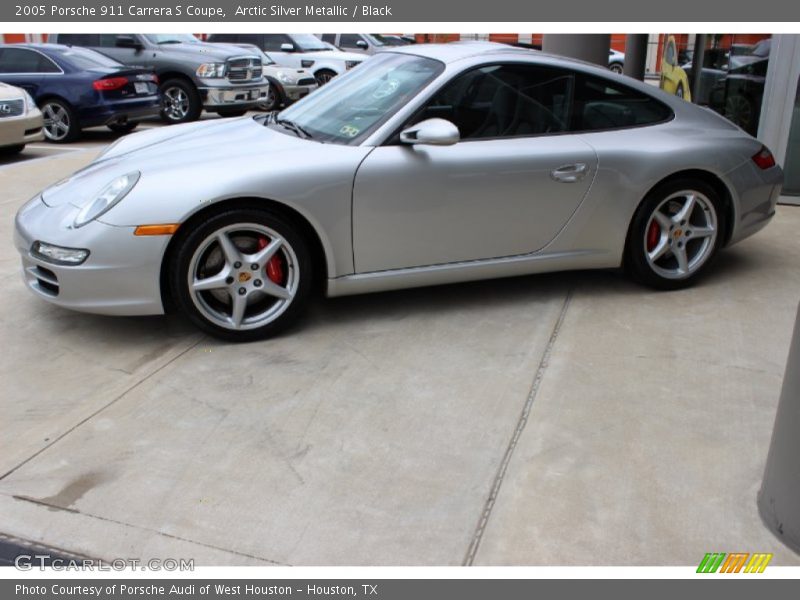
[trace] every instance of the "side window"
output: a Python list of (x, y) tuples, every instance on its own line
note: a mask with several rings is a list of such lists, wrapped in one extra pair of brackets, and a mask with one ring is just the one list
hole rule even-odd
[(208, 41), (215, 43), (235, 43), (239, 41), (239, 36), (236, 34), (230, 34), (225, 33), (221, 34), (213, 34), (209, 36)]
[(9, 74), (16, 73), (20, 74), (43, 73), (57, 73), (61, 71), (50, 59), (32, 50), (16, 48), (5, 48), (0, 51), (0, 73), (5, 73)]
[(672, 111), (666, 106), (650, 96), (614, 82), (597, 77), (581, 75), (578, 79), (573, 102), (573, 131), (592, 131), (648, 125), (665, 121), (672, 117)]
[(321, 39), (325, 42), (336, 45), (335, 44), (336, 40), (336, 34), (322, 34)]
[(268, 51), (281, 51), (281, 45), (285, 43), (292, 43), (291, 39), (284, 35), (280, 34), (264, 34), (264, 46), (263, 50)]
[(100, 36), (97, 34), (58, 34), (56, 38), (58, 43), (61, 44), (77, 46), (96, 46), (100, 44), (98, 40)]
[(99, 38), (97, 44), (95, 44), (99, 47), (110, 48), (115, 48), (116, 46), (117, 40), (120, 34), (101, 34), (97, 36)]
[(247, 44), (251, 44), (260, 47), (261, 37), (257, 34), (242, 34), (235, 37), (239, 38), (235, 41), (238, 43)]
[(357, 34), (341, 34), (340, 39), (339, 46), (343, 48), (358, 48), (357, 42), (362, 40), (361, 36)]
[(574, 74), (554, 68), (512, 64), (508, 65), (494, 65), (477, 68), (460, 75), (434, 97), (417, 120), (438, 117), (450, 120), (459, 128), (462, 139), (472, 139), (527, 136), (568, 131), (570, 118), (570, 101), (574, 80)]

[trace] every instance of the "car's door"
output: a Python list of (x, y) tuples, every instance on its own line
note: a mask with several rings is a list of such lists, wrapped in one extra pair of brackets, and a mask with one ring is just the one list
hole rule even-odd
[[(99, 34), (98, 39), (98, 46), (94, 49), (125, 65), (138, 68), (153, 68), (157, 61), (158, 52), (155, 48), (147, 49), (147, 42), (142, 35), (134, 34)], [(131, 48), (131, 41), (139, 45)]]
[(395, 138), (372, 152), (359, 168), (354, 184), (353, 204), (354, 258), (357, 273), (521, 255), (540, 250), (557, 235), (585, 197), (598, 165), (594, 150), (579, 137), (568, 132), (575, 75), (568, 71), (521, 64), (499, 64), (480, 67), (461, 74), (443, 88), (407, 125), (434, 117), (445, 118), (458, 126), (463, 140), (451, 146), (402, 145)]
[(291, 44), (296, 50), (300, 50), (288, 35), (267, 33), (263, 39), (263, 50), (268, 53), (279, 66), (300, 68), (301, 54), (299, 51), (286, 51), (284, 48), (286, 44)]
[(28, 48), (16, 48), (7, 46), (0, 48), (0, 81), (24, 89), (35, 98), (38, 94), (45, 77), (62, 74), (62, 70), (50, 59), (39, 52)]

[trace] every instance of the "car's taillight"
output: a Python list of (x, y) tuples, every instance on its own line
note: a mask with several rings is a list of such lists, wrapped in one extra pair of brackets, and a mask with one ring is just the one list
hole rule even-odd
[(114, 77), (110, 78), (102, 79), (93, 82), (93, 89), (100, 91), (108, 91), (120, 89), (128, 84), (128, 79), (125, 77)]
[(762, 146), (758, 153), (752, 156), (752, 159), (758, 167), (765, 170), (774, 167), (776, 163), (774, 157), (771, 152), (766, 146)]

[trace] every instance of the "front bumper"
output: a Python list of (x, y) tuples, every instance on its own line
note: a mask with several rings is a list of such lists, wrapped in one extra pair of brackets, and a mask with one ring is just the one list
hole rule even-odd
[[(44, 300), (69, 309), (90, 313), (114, 315), (148, 315), (164, 313), (160, 291), (160, 268), (163, 255), (169, 240), (169, 236), (133, 236), (134, 227), (117, 227), (94, 221), (78, 229), (69, 228), (78, 209), (70, 205), (48, 207), (38, 197), (28, 203), (19, 211), (15, 220), (14, 243), (21, 257), (23, 279), (30, 290)], [(66, 247), (87, 249), (91, 252), (83, 264), (75, 266), (58, 265), (31, 254), (31, 246), (36, 240)]]
[(213, 111), (222, 108), (244, 108), (255, 107), (261, 100), (266, 98), (269, 90), (269, 84), (266, 80), (259, 83), (240, 84), (236, 85), (222, 82), (218, 84), (210, 83), (211, 80), (203, 80), (203, 85), (198, 86), (198, 91), (200, 92), (204, 108)]
[(41, 113), (38, 109), (18, 117), (8, 117), (0, 119), (0, 147), (22, 145), (33, 142), (44, 140), (43, 123), (43, 118)]
[(283, 83), (281, 84), (284, 94), (284, 99), (290, 102), (294, 102), (306, 96), (318, 88), (318, 84), (312, 85), (288, 85)]

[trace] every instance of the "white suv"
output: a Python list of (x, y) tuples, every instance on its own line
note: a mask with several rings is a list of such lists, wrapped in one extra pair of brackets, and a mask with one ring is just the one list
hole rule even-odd
[(210, 35), (207, 41), (237, 44), (252, 44), (260, 48), (272, 58), (278, 66), (307, 70), (313, 74), (319, 85), (323, 85), (337, 75), (341, 74), (354, 67), (368, 57), (362, 54), (343, 52), (322, 41), (312, 34), (236, 34), (221, 33)]

